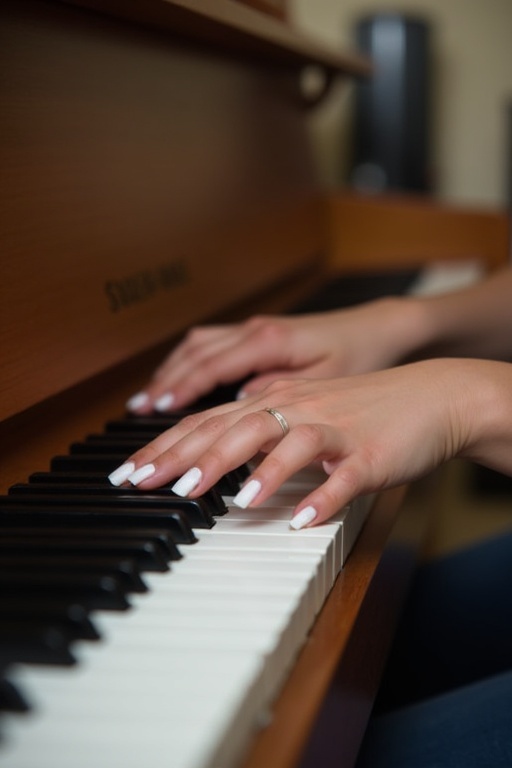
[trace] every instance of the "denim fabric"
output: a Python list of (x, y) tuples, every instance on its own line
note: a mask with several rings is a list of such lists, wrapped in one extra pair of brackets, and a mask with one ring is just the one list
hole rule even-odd
[(357, 768), (510, 768), (512, 764), (512, 672), (506, 672), (411, 705), (371, 720), (357, 763)]
[(365, 737), (357, 768), (476, 768), (512, 768), (512, 532), (428, 563), (419, 570), (398, 631), (374, 713)]

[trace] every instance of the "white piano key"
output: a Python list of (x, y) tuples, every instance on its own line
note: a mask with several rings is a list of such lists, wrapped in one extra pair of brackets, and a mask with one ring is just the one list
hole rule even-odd
[(281, 568), (286, 568), (288, 564), (314, 569), (319, 594), (325, 598), (330, 588), (326, 585), (325, 566), (321, 553), (310, 551), (289, 551), (281, 549), (266, 549), (260, 541), (260, 547), (233, 548), (232, 546), (209, 548), (211, 547), (194, 547), (191, 551), (191, 556), (187, 556), (187, 560), (196, 563), (206, 562), (210, 563), (225, 562), (239, 563), (243, 562), (252, 563), (267, 572), (277, 566)]
[(293, 505), (305, 495), (308, 484), (322, 482), (322, 470), (315, 467), (294, 477), (263, 507), (245, 510), (234, 507), (209, 530), (196, 530), (198, 544), (181, 547), (184, 559), (172, 564), (170, 574), (145, 573), (150, 594), (132, 595), (133, 609), (122, 613), (99, 613), (93, 617), (105, 638), (97, 643), (76, 643), (76, 652), (80, 662), (76, 669), (19, 668), (15, 680), (40, 707), (27, 717), (8, 717), (7, 744), (1, 755), (7, 768), (91, 768), (132, 768), (166, 758), (174, 768), (232, 768), (286, 677), (341, 566), (364, 518), (354, 503), (326, 525), (302, 531), (292, 531), (289, 526)]
[[(139, 668), (136, 655), (122, 658), (118, 655), (98, 654), (95, 661), (74, 670), (33, 670), (31, 677), (37, 679), (44, 694), (41, 698), (41, 710), (30, 715), (17, 734), (15, 723), (3, 757), (8, 768), (54, 768), (58, 765), (80, 768), (94, 764), (96, 768), (128, 768), (165, 761), (181, 768), (202, 768), (219, 764), (230, 765), (252, 732), (264, 702), (261, 693), (262, 661), (248, 652), (210, 655), (185, 651), (177, 658), (168, 654), (151, 659), (145, 656)], [(112, 678), (113, 672), (118, 671), (115, 687), (105, 689), (104, 681)], [(193, 668), (199, 673), (194, 681), (183, 672)], [(230, 733), (230, 740), (219, 737), (226, 732)], [(21, 670), (21, 686), (27, 673)], [(24, 750), (28, 742), (31, 749)]]
[(247, 520), (231, 520), (224, 517), (218, 520), (214, 528), (210, 530), (202, 530), (197, 532), (201, 540), (208, 536), (220, 537), (221, 535), (246, 534), (257, 537), (279, 538), (287, 542), (287, 546), (306, 549), (313, 548), (317, 545), (323, 546), (327, 556), (330, 560), (333, 582), (341, 569), (343, 562), (343, 527), (338, 523), (329, 523), (297, 531), (292, 530), (287, 523), (280, 521), (272, 521), (262, 520), (255, 517)]
[[(264, 501), (259, 503), (254, 509), (258, 509), (263, 510), (268, 507), (281, 507), (288, 510), (288, 515), (291, 516), (290, 511), (292, 509), (304, 499), (304, 494), (299, 491), (286, 490), (281, 489)], [(229, 509), (242, 509), (233, 503), (233, 497), (229, 496), (223, 498)]]
[(175, 564), (174, 571), (177, 572), (202, 574), (207, 579), (212, 574), (222, 573), (235, 576), (242, 573), (259, 578), (263, 577), (277, 583), (283, 577), (291, 578), (297, 583), (301, 579), (307, 579), (310, 583), (315, 596), (315, 613), (319, 610), (325, 598), (324, 585), (320, 564), (316, 558), (312, 561), (299, 563), (283, 562), (276, 559), (272, 561), (267, 560), (263, 566), (262, 561), (255, 557), (249, 557), (232, 559), (228, 555), (223, 558), (190, 558)]

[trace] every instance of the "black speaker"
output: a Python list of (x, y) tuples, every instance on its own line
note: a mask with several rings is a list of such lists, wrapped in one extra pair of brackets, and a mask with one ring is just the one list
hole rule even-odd
[(430, 63), (430, 28), (426, 21), (397, 14), (378, 14), (359, 20), (355, 29), (358, 48), (373, 60), (374, 71), (371, 78), (356, 84), (351, 182), (355, 188), (367, 191), (408, 190), (422, 192), (432, 191), (429, 155), (430, 89), (431, 74)]

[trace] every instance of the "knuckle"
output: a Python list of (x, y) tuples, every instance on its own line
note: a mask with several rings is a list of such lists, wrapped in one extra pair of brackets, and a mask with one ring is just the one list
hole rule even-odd
[(320, 509), (326, 510), (331, 513), (334, 513), (340, 505), (339, 497), (332, 486), (326, 483), (318, 488), (315, 494), (315, 502)]
[(184, 342), (188, 345), (194, 345), (202, 340), (204, 333), (204, 328), (201, 326), (196, 326), (189, 329), (185, 335)]
[(360, 471), (353, 465), (348, 466), (342, 466), (335, 471), (331, 477), (335, 483), (337, 480), (352, 497), (357, 494), (361, 487), (361, 480), (362, 480)]
[(309, 443), (313, 449), (319, 450), (323, 444), (324, 440), (324, 435), (321, 426), (317, 424), (300, 424), (294, 428), (295, 437), (305, 443)]
[(258, 412), (253, 412), (246, 415), (241, 418), (239, 423), (243, 428), (257, 434), (263, 432), (267, 421), (266, 414), (260, 411), (256, 411)]
[(209, 476), (216, 476), (227, 470), (226, 465), (226, 455), (222, 450), (214, 446), (212, 446), (204, 453), (201, 459), (201, 464), (208, 468)]
[(215, 439), (222, 435), (226, 429), (225, 420), (222, 416), (211, 416), (200, 424), (197, 428), (197, 430), (209, 438)]
[(386, 470), (387, 458), (387, 452), (383, 446), (376, 444), (367, 445), (362, 452), (362, 461), (367, 470), (368, 475), (373, 478), (386, 478), (387, 474)]
[(181, 419), (178, 426), (176, 427), (181, 433), (185, 433), (192, 432), (200, 426), (201, 422), (201, 414), (189, 414)]
[(286, 332), (283, 323), (277, 318), (270, 318), (268, 317), (261, 320), (253, 329), (262, 344), (274, 346), (283, 343), (285, 338)]
[(260, 471), (264, 472), (266, 476), (273, 477), (281, 477), (286, 471), (286, 463), (278, 456), (270, 454), (265, 458), (264, 464), (260, 467)]

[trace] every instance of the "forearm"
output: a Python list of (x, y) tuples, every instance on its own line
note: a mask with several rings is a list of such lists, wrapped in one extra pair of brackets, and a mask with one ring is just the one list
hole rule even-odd
[(504, 360), (512, 360), (512, 270), (505, 269), (474, 286), (457, 292), (429, 298), (407, 298), (403, 300), (404, 319), (408, 326), (404, 331), (406, 343), (404, 347), (405, 355), (415, 354), (422, 350), (427, 350), (432, 354), (480, 357)]

